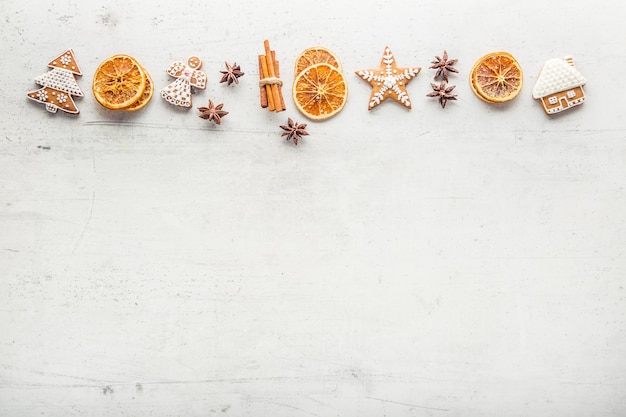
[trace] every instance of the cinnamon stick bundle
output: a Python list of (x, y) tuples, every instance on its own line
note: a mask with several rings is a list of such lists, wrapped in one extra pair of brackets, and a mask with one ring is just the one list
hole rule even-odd
[(275, 51), (270, 49), (269, 41), (265, 39), (264, 44), (265, 55), (258, 55), (260, 82), (259, 80), (260, 94), (260, 103), (262, 108), (269, 108), (270, 111), (280, 112), (286, 109), (282, 92), (282, 82), (280, 79), (280, 72), (279, 63), (276, 59)]

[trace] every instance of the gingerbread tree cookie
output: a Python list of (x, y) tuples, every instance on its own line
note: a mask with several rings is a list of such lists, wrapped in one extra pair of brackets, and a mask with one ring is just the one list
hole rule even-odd
[(27, 93), (28, 98), (46, 105), (46, 110), (52, 113), (56, 113), (59, 109), (65, 112), (73, 114), (78, 114), (79, 112), (71, 96), (77, 96), (81, 97), (84, 95), (77, 83), (74, 76), (76, 75), (81, 76), (82, 74), (74, 56), (72, 49), (68, 49), (48, 64), (52, 70), (36, 78), (35, 82), (43, 87), (38, 90)]
[(370, 110), (389, 98), (410, 109), (411, 103), (409, 96), (406, 90), (406, 86), (413, 78), (419, 74), (421, 67), (398, 67), (391, 49), (387, 46), (385, 49), (379, 68), (372, 69), (360, 70), (355, 72), (358, 76), (370, 84), (372, 87), (368, 108)]

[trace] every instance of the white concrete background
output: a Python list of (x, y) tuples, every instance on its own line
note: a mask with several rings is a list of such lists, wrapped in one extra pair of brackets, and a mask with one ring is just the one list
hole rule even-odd
[[(340, 2), (221, 2), (111, 1), (103, 5), (69, 0), (16, 2), (1, 0), (0, 247), (0, 416), (275, 416), (447, 416), (626, 416), (626, 125), (623, 106), (625, 58), (623, 20), (625, 8), (621, 2), (556, 1)], [(258, 107), (256, 57), (268, 37), (282, 64), (285, 83), (291, 85), (293, 60), (302, 49), (318, 44), (332, 48), (342, 60), (349, 83), (349, 101), (342, 113), (327, 122), (309, 124), (310, 135), (297, 147), (281, 139), (279, 126), (290, 116), (305, 122), (286, 93), (288, 111), (274, 115)], [(197, 110), (177, 110), (158, 97), (136, 115), (101, 109), (89, 91), (93, 73), (101, 60), (116, 53), (131, 53), (151, 72), (158, 89), (172, 81), (164, 71), (172, 61), (198, 53), (209, 76), (208, 89), (193, 97), (197, 107), (211, 98), (231, 111), (220, 128), (197, 118)], [(530, 94), (543, 61), (570, 53), (587, 79), (587, 104), (550, 120)], [(25, 96), (50, 59), (71, 46), (85, 74), (79, 81), (87, 96), (77, 100), (81, 115), (50, 114)], [(519, 98), (502, 108), (480, 102), (469, 90), (467, 75), (477, 57), (500, 48), (515, 54), (525, 70), (525, 86)], [(423, 72), (407, 87), (415, 106), (410, 112), (391, 102), (366, 112), (370, 89), (352, 71), (377, 65), (388, 43), (401, 65), (423, 66)], [(446, 47), (462, 72), (453, 79), (460, 99), (444, 110), (426, 97), (433, 72), (426, 67)], [(218, 83), (224, 60), (239, 62), (246, 74), (235, 89)]]

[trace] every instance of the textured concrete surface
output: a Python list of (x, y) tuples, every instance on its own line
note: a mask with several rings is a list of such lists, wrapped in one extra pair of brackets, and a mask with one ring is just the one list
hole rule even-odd
[[(626, 416), (626, 124), (622, 102), (624, 91), (623, 4), (602, 9), (585, 1), (468, 2), (219, 2), (111, 1), (105, 4), (64, 0), (19, 2), (1, 1), (0, 150), (0, 415), (8, 417), (227, 416), (396, 416)], [(159, 97), (135, 115), (101, 109), (90, 92), (93, 73), (103, 59), (118, 52), (134, 55), (150, 72), (158, 89), (173, 81), (164, 71), (172, 61), (199, 54), (210, 79), (206, 91), (194, 95), (194, 107), (222, 101), (230, 113), (218, 128), (197, 117), (197, 110), (177, 110)], [(343, 112), (324, 123), (309, 122), (309, 135), (296, 147), (279, 137), (288, 116), (306, 123), (291, 101), (292, 64), (301, 50), (314, 45), (325, 45), (340, 56), (349, 83), (349, 100)], [(530, 94), (543, 61), (570, 53), (587, 79), (587, 104), (551, 120)], [(467, 76), (476, 58), (493, 50), (507, 50), (517, 57), (525, 72), (525, 86), (517, 100), (499, 108), (479, 101), (470, 90)], [(76, 100), (81, 115), (50, 114), (25, 96), (50, 60), (71, 46), (85, 75), (77, 80), (86, 97)], [(410, 112), (391, 102), (367, 112), (370, 89), (353, 71), (378, 66), (385, 45), (391, 46), (400, 66), (422, 66), (422, 72), (407, 88), (414, 104)], [(282, 63), (287, 111), (276, 115), (259, 108), (256, 59), (267, 37)], [(460, 97), (443, 110), (426, 96), (433, 74), (428, 62), (446, 48), (462, 73), (451, 78)], [(224, 60), (239, 63), (246, 74), (235, 89), (218, 83)]]

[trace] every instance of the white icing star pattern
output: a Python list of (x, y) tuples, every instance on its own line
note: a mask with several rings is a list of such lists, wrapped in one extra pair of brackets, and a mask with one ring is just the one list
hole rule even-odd
[(60, 59), (61, 63), (65, 66), (69, 64), (71, 61), (71, 56), (68, 54), (64, 54)]

